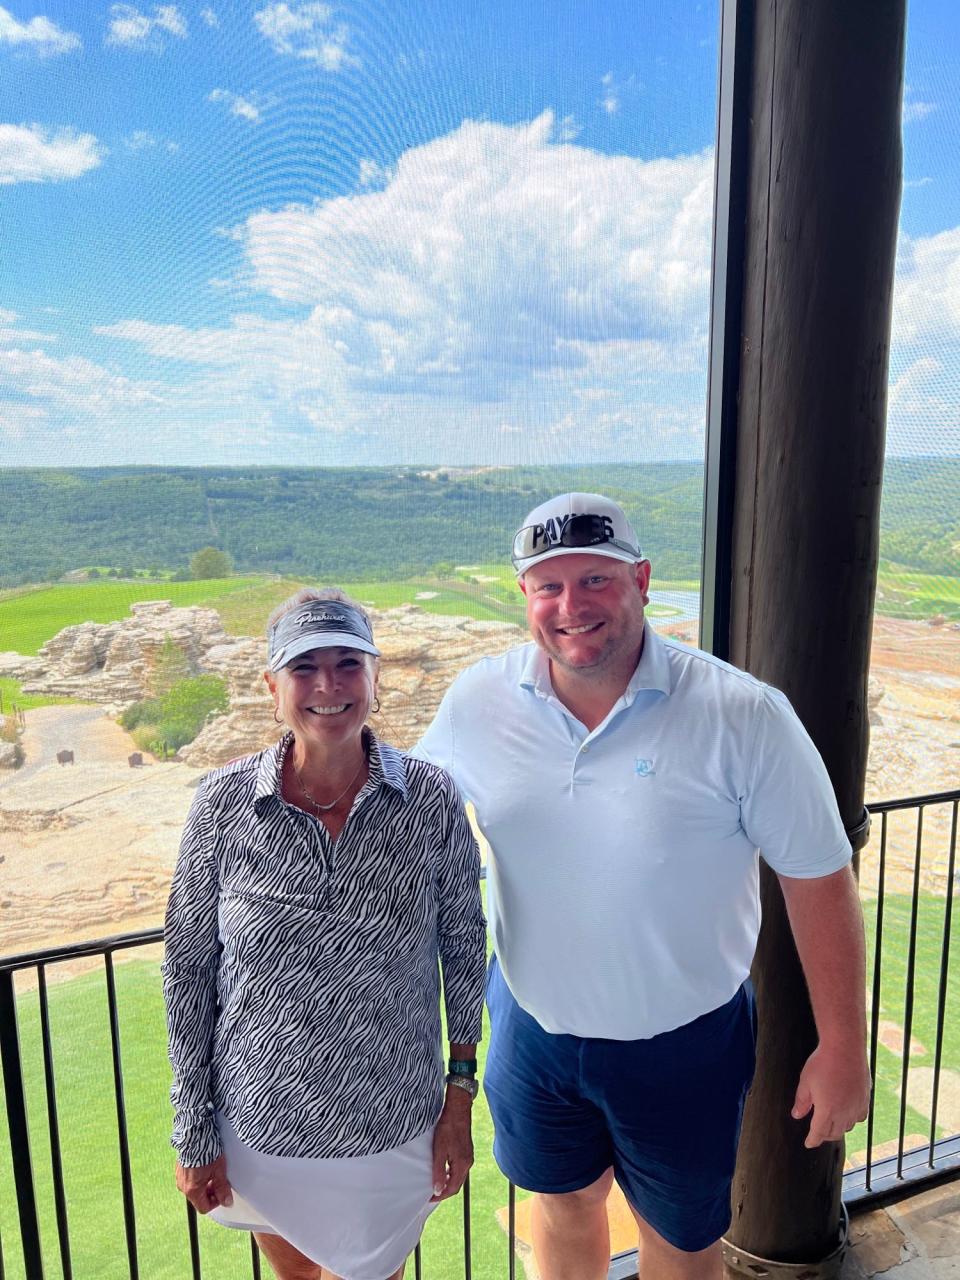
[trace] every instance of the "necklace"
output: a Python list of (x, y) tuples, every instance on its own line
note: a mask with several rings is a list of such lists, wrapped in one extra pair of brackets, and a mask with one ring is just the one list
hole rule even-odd
[(306, 788), (299, 770), (291, 757), (291, 763), (300, 789), (303, 795), (318, 812), (329, 812), (342, 800), (356, 781), (367, 762), (365, 753), (359, 767), (341, 793), (331, 802), (327, 804), (320, 804)]

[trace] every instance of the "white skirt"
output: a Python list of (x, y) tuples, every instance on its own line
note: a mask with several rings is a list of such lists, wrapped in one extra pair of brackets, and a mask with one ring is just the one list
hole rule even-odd
[(233, 1194), (233, 1206), (214, 1208), (208, 1216), (225, 1226), (280, 1235), (313, 1261), (345, 1280), (383, 1280), (392, 1275), (412, 1252), (432, 1209), (432, 1128), (398, 1148), (366, 1156), (347, 1158), (280, 1157), (259, 1153), (242, 1143), (225, 1115), (217, 1115), (217, 1124)]

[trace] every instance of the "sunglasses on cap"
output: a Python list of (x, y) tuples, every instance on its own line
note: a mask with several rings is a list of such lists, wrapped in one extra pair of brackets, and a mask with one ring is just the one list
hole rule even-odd
[(611, 546), (635, 559), (641, 558), (639, 550), (636, 546), (615, 537), (612, 521), (608, 516), (589, 514), (580, 514), (568, 517), (557, 532), (558, 521), (552, 520), (547, 522), (551, 529), (542, 524), (529, 525), (519, 530), (515, 537), (512, 550), (512, 559), (514, 563), (537, 557), (560, 548), (571, 550), (583, 550), (600, 546)]

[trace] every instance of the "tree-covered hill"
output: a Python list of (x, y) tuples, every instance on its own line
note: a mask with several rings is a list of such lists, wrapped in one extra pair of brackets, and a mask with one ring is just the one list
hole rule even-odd
[(664, 577), (698, 577), (701, 510), (701, 468), (694, 464), (660, 466), (536, 469), (283, 469), (250, 467), (186, 469), (132, 468), (0, 471), (0, 585), (52, 580), (82, 565), (122, 565), (137, 569), (186, 567), (196, 549), (213, 544), (230, 554), (236, 571), (347, 578), (409, 576), (443, 562), (457, 564), (504, 559), (517, 524), (532, 506), (559, 490), (582, 488), (607, 492), (621, 500), (634, 517), (645, 547)]
[[(350, 579), (410, 576), (436, 565), (487, 562), (505, 559), (512, 535), (527, 510), (546, 497), (569, 488), (605, 492), (625, 505), (660, 579), (699, 577), (703, 469), (695, 463), (590, 467), (293, 469), (287, 468), (116, 468), (1, 470), (0, 479), (0, 585), (54, 580), (74, 569), (89, 565), (126, 566), (134, 570), (185, 569), (196, 550), (210, 544), (228, 552), (238, 573), (266, 572)], [(888, 559), (940, 574), (960, 574), (960, 459), (889, 460), (884, 483), (881, 554)]]

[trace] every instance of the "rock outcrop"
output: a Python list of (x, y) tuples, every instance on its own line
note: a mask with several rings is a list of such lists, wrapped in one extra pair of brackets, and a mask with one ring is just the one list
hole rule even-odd
[(120, 708), (147, 695), (150, 676), (168, 638), (182, 650), (191, 673), (205, 671), (204, 658), (208, 649), (229, 641), (216, 610), (197, 607), (176, 608), (167, 601), (132, 603), (129, 618), (106, 624), (87, 622), (63, 629), (42, 647), (35, 665), (23, 683), (24, 692), (75, 698)]

